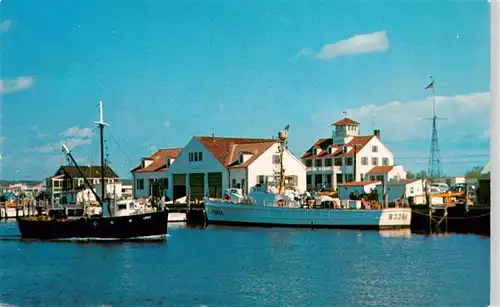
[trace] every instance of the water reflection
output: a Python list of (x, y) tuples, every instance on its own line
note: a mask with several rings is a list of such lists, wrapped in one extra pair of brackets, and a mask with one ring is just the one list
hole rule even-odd
[(412, 236), (412, 234), (411, 229), (407, 228), (405, 229), (389, 229), (379, 230), (379, 233), (381, 237), (398, 237), (411, 238)]

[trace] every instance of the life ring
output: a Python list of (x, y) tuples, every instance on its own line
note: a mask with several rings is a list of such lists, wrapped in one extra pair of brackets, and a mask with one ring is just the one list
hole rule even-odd
[(287, 202), (283, 199), (279, 199), (277, 203), (278, 207), (285, 207), (286, 203)]

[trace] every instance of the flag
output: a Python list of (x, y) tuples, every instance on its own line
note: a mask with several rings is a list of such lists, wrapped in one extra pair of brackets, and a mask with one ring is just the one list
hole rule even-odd
[(433, 88), (434, 81), (431, 82), (431, 83), (424, 88), (425, 89)]

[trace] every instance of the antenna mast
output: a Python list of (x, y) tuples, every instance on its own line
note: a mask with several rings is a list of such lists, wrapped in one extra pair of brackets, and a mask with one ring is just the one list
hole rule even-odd
[(439, 119), (446, 119), (444, 118), (440, 118), (436, 116), (435, 90), (435, 78), (431, 76), (430, 79), (430, 83), (424, 89), (432, 89), (433, 118), (426, 118), (432, 120), (432, 132), (430, 152), (429, 156), (428, 169), (428, 177), (435, 179), (440, 178), (442, 174), (442, 167), (440, 157), (440, 150), (439, 145), (437, 128), (436, 121)]

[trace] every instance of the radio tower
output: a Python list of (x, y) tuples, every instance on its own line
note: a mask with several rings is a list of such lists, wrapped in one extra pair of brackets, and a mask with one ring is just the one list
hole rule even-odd
[(428, 175), (430, 178), (437, 179), (442, 175), (442, 169), (440, 157), (440, 152), (438, 138), (437, 128), (436, 121), (439, 119), (446, 119), (444, 118), (440, 118), (436, 116), (435, 97), (435, 78), (430, 77), (431, 81), (424, 89), (432, 89), (433, 101), (433, 118), (426, 118), (432, 120), (432, 135), (430, 153), (428, 167)]

